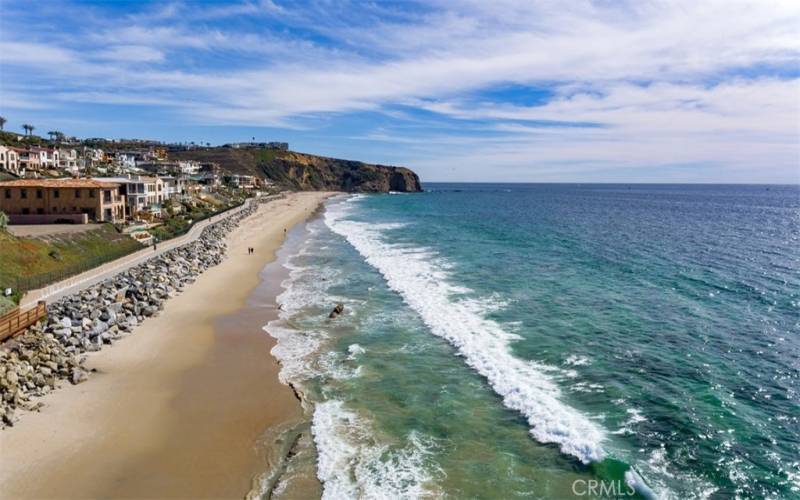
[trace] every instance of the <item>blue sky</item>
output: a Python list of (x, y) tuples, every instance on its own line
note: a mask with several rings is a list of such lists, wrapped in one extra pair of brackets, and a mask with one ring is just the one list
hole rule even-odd
[(596, 182), (800, 182), (800, 2), (719, 0), (561, 1), (528, 0), (395, 2), (326, 1), (306, 3), (275, 0), (146, 2), (134, 1), (0, 0), (0, 114), (9, 120), (5, 129), (20, 131), (22, 123), (32, 123), (40, 133), (55, 129), (82, 137), (118, 137), (220, 143), (251, 139), (289, 141), (294, 150), (414, 168), (425, 181)]

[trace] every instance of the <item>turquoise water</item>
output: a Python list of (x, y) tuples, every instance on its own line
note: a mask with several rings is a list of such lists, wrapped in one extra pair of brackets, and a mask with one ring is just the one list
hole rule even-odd
[[(341, 197), (329, 201), (324, 216), (308, 224), (309, 235), (289, 264), (291, 275), (280, 298), (283, 317), (266, 328), (279, 342), (273, 353), (282, 361), (282, 378), (301, 388), (311, 405), (317, 467), (326, 498), (565, 498), (608, 497), (721, 498), (800, 498), (800, 251), (800, 192), (796, 186), (440, 185), (420, 194)], [(332, 320), (326, 316), (337, 301), (345, 305), (344, 315)]]

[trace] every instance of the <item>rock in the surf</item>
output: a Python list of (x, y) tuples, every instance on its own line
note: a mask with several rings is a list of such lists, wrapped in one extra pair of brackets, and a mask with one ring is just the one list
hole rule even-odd
[(337, 303), (333, 310), (330, 312), (329, 317), (331, 319), (335, 318), (339, 315), (344, 311), (344, 305), (341, 303)]

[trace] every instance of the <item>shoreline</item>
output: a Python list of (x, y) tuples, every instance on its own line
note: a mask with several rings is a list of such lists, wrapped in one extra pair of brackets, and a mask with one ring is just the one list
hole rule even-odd
[[(262, 283), (262, 271), (284, 241), (284, 230), (306, 220), (329, 194), (305, 192), (266, 204), (228, 235), (228, 255), (222, 263), (207, 270), (181, 294), (168, 301), (162, 313), (141, 325), (130, 337), (89, 357), (85, 366), (98, 371), (81, 385), (67, 386), (40, 399), (46, 404), (40, 413), (27, 413), (15, 427), (1, 432), (0, 496), (4, 498), (81, 497), (197, 497), (242, 498), (252, 489), (254, 477), (267, 469), (270, 453), (269, 446), (255, 446), (267, 430), (299, 419), (303, 412), (291, 389), (278, 381), (278, 362), (268, 353), (275, 341), (261, 329), (271, 312), (265, 307), (253, 307), (247, 300)], [(255, 247), (257, 256), (247, 256), (246, 247)]]
[[(269, 429), (262, 435), (261, 442), (266, 444), (265, 450), (272, 452), (266, 457), (268, 466), (253, 478), (252, 488), (246, 499), (272, 498), (276, 491), (280, 490), (279, 498), (322, 498), (322, 485), (316, 474), (316, 458), (311, 431), (312, 408), (293, 384), (280, 381), (278, 374), (282, 367), (281, 362), (270, 352), (279, 341), (267, 331), (267, 325), (279, 319), (280, 307), (277, 302), (277, 297), (285, 291), (284, 282), (290, 278), (290, 269), (285, 266), (303, 245), (309, 234), (307, 226), (325, 210), (321, 204), (305, 221), (290, 229), (274, 260), (265, 266), (261, 273), (262, 282), (253, 292), (248, 301), (249, 310), (260, 308), (268, 310), (268, 314), (260, 315), (258, 323), (253, 325), (269, 338), (269, 359), (277, 364), (277, 374), (279, 383), (290, 390), (301, 409), (300, 415), (295, 419)], [(297, 470), (297, 460), (300, 455), (306, 456), (310, 454), (314, 461), (314, 467), (309, 470)]]

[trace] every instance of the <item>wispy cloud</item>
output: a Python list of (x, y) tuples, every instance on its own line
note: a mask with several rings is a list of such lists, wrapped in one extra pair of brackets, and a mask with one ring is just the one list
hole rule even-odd
[[(45, 3), (27, 13), (19, 7), (0, 20), (0, 109), (62, 109), (66, 102), (113, 105), (171, 110), (174, 125), (268, 126), (296, 130), (308, 130), (315, 117), (333, 118), (349, 128), (359, 119), (360, 134), (343, 129), (340, 135), (355, 151), (367, 136), (384, 145), (388, 157), (399, 157), (392, 147), (409, 152), (399, 159), (418, 164), (431, 179), (457, 162), (463, 178), (480, 174), (479, 165), (502, 164), (505, 178), (536, 180), (571, 163), (603, 173), (613, 164), (644, 169), (653, 164), (714, 164), (721, 177), (727, 165), (741, 173), (750, 165), (753, 179), (791, 178), (798, 165), (800, 127), (800, 4), (792, 1), (661, 1), (623, 2), (475, 1), (384, 4), (341, 2), (307, 5), (256, 0), (227, 4), (186, 1), (92, 9), (84, 24), (69, 24), (70, 34), (25, 30), (26, 19), (76, 15), (85, 5), (68, 2), (51, 11)], [(526, 89), (548, 91), (532, 104), (519, 102)], [(762, 165), (770, 165), (779, 176), (763, 176)], [(480, 124), (465, 136), (457, 129)]]

